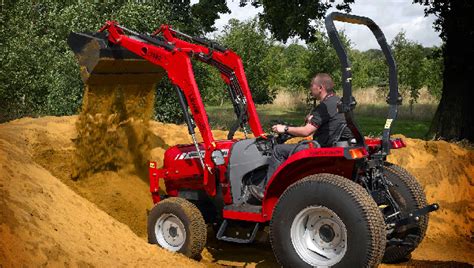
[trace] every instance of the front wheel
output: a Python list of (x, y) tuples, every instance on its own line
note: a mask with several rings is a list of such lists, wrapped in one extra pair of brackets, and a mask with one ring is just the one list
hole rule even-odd
[(148, 215), (148, 237), (149, 243), (158, 245), (168, 250), (181, 253), (191, 258), (195, 258), (199, 256), (203, 249), (206, 243), (207, 233), (207, 228), (203, 217), (197, 206), (182, 198), (172, 197), (158, 202)]
[(374, 267), (380, 263), (385, 249), (386, 238), (384, 219), (375, 202), (361, 186), (345, 178), (330, 174), (318, 174), (309, 176), (288, 187), (280, 198), (274, 210), (270, 226), (270, 236), (271, 244), (278, 262), (284, 267), (317, 267), (321, 266), (342, 267)]

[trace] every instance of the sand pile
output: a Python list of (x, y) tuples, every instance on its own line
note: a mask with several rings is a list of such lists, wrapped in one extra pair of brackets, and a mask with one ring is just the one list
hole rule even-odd
[[(441, 259), (449, 259), (449, 256), (456, 256), (458, 260), (463, 260), (474, 265), (474, 150), (443, 141), (423, 141), (414, 139), (404, 138), (408, 148), (393, 150), (388, 160), (405, 168), (418, 179), (424, 188), (428, 202), (439, 202), (441, 210), (430, 214), (430, 224), (428, 228), (426, 237), (419, 250), (415, 251), (414, 257), (424, 258), (420, 252), (428, 252)], [(444, 248), (441, 252), (435, 247)]]
[(34, 152), (35, 146), (44, 146), (49, 139), (48, 147), (43, 152), (53, 154), (60, 148), (64, 150), (72, 150), (72, 142), (67, 138), (74, 135), (74, 120), (70, 118), (44, 118), (40, 119), (23, 119), (0, 125), (0, 267), (41, 266), (63, 266), (82, 267), (97, 266), (101, 267), (148, 266), (171, 267), (181, 266), (192, 267), (200, 265), (180, 255), (171, 253), (148, 244), (137, 236), (126, 226), (99, 209), (96, 205), (81, 197), (36, 162), (38, 156)]
[[(55, 199), (57, 203), (72, 203), (78, 200), (86, 201), (74, 194), (74, 192), (88, 200), (114, 218), (128, 226), (137, 234), (144, 239), (146, 227), (146, 210), (151, 208), (152, 204), (147, 183), (135, 174), (133, 170), (109, 171), (101, 171), (77, 181), (70, 180), (75, 154), (73, 141), (77, 136), (75, 126), (78, 116), (71, 117), (48, 117), (36, 119), (23, 119), (8, 123), (0, 126), (0, 139), (15, 145), (22, 154), (32, 158), (24, 161), (38, 169), (46, 168), (51, 174), (45, 170), (33, 180), (24, 178), (20, 175), (12, 175), (19, 187), (26, 181), (31, 181), (38, 189), (43, 187), (43, 195), (38, 194), (36, 202), (45, 199), (45, 203), (52, 203), (46, 196), (52, 189), (41, 186), (50, 182), (36, 178), (45, 176), (51, 180), (58, 178), (70, 188), (67, 199)], [(413, 254), (414, 260), (399, 267), (464, 267), (460, 262), (474, 264), (473, 231), (473, 205), (474, 151), (443, 141), (423, 141), (411, 139), (405, 139), (408, 145), (406, 149), (394, 150), (389, 160), (406, 168), (417, 177), (424, 186), (429, 202), (440, 202), (441, 210), (432, 214), (427, 236), (419, 248)], [(217, 264), (253, 267), (275, 267), (276, 264), (268, 244), (238, 245), (212, 241), (203, 253), (203, 260), (208, 266)], [(184, 126), (154, 122), (150, 122), (150, 157), (161, 164), (163, 153), (167, 147), (179, 143), (190, 143), (191, 141)], [(24, 174), (23, 165), (18, 163), (13, 153), (4, 154), (2, 150), (2, 164), (2, 175), (7, 172), (6, 165), (15, 174)], [(103, 229), (105, 224), (94, 222), (89, 225), (77, 227), (73, 232), (86, 233), (98, 227), (101, 233), (112, 232)], [(22, 195), (28, 195), (18, 188), (9, 191), (17, 195), (17, 201), (6, 201), (14, 204), (26, 202)], [(77, 219), (66, 214), (63, 225), (76, 226)], [(102, 246), (116, 240), (98, 236)], [(215, 138), (225, 138), (226, 131), (214, 131)], [(2, 210), (2, 218), (11, 218), (12, 213)], [(16, 241), (28, 241), (28, 237), (16, 235)], [(66, 236), (62, 236), (66, 244), (72, 243)], [(26, 226), (33, 225), (32, 221), (22, 221)], [(95, 212), (90, 211), (88, 216), (95, 219)], [(99, 211), (100, 217), (110, 217)], [(65, 188), (57, 179), (55, 184), (62, 185), (61, 189)], [(11, 183), (2, 182), (3, 188)], [(73, 254), (63, 247), (66, 253), (59, 254)], [(82, 215), (78, 207), (73, 210)], [(58, 247), (63, 242), (57, 238)], [(55, 209), (67, 214), (64, 210)], [(137, 260), (136, 256), (129, 260)], [(125, 257), (120, 259), (125, 262)]]
[[(101, 209), (119, 221), (128, 225), (133, 232), (142, 238), (146, 238), (146, 229), (147, 213), (153, 206), (149, 189), (148, 180), (141, 177), (135, 172), (135, 167), (129, 168), (123, 168), (117, 171), (97, 171), (76, 181), (72, 180), (71, 176), (74, 172), (77, 155), (75, 144), (77, 137), (76, 127), (78, 120), (78, 116), (68, 117), (45, 117), (37, 119), (23, 119), (3, 125), (9, 129), (13, 128), (13, 133), (24, 133), (29, 136), (27, 145), (35, 162), (44, 167), (82, 197), (97, 205)], [(161, 165), (164, 151), (169, 146), (180, 143), (192, 143), (185, 127), (171, 124), (163, 124), (158, 122), (150, 121), (149, 136), (150, 141), (149, 145), (152, 149), (150, 159), (157, 161)], [(214, 131), (214, 135), (218, 138), (225, 138), (226, 132), (222, 131)], [(147, 172), (146, 165), (142, 171)]]
[[(53, 170), (54, 174), (81, 195), (96, 204), (102, 209), (120, 221), (125, 223), (139, 236), (145, 236), (146, 213), (151, 207), (151, 202), (144, 198), (148, 188), (147, 183), (147, 163), (150, 158), (151, 146), (164, 146), (156, 143), (157, 139), (152, 143), (149, 121), (153, 114), (154, 97), (157, 81), (162, 77), (158, 74), (151, 80), (139, 79), (141, 74), (129, 74), (116, 75), (118, 80), (104, 79), (94, 82), (100, 74), (86, 75), (86, 84), (81, 112), (75, 124), (76, 129), (69, 138), (74, 141), (74, 145), (69, 145), (67, 151), (59, 149), (62, 160), (42, 150), (43, 146), (38, 146), (35, 151), (41, 164), (45, 165), (49, 162), (61, 163), (60, 168)], [(134, 191), (129, 190), (130, 185), (134, 185)], [(79, 183), (71, 183), (70, 178)], [(110, 78), (111, 74), (101, 75)], [(101, 61), (102, 65), (110, 61)]]

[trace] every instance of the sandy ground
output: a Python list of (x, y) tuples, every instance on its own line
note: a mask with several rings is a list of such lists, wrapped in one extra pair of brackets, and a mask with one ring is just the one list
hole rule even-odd
[[(172, 254), (146, 243), (146, 214), (152, 205), (147, 181), (135, 174), (133, 164), (118, 171), (101, 171), (75, 181), (70, 178), (74, 170), (76, 127), (77, 116), (63, 117), (24, 118), (0, 125), (0, 267), (20, 266), (24, 264), (35, 266), (127, 266), (192, 267), (200, 264), (176, 254)], [(397, 265), (382, 265), (382, 267), (471, 267), (474, 263), (474, 151), (442, 141), (425, 141), (406, 139), (409, 148), (394, 151), (389, 160), (405, 167), (418, 178), (425, 188), (429, 202), (438, 202), (442, 206), (439, 211), (432, 214), (426, 238), (414, 253), (411, 261)], [(239, 245), (215, 241), (210, 233), (208, 247), (203, 251), (201, 263), (209, 267), (231, 266), (244, 267), (277, 267), (269, 244), (263, 231), (257, 243), (250, 245)], [(161, 163), (164, 150), (169, 146), (179, 143), (189, 143), (190, 139), (184, 126), (151, 122), (151, 158)], [(224, 138), (226, 133), (222, 131), (214, 131), (216, 138)]]
[[(203, 266), (179, 254), (174, 254), (147, 243), (130, 230), (128, 226), (101, 210), (99, 206), (91, 202), (63, 183), (49, 171), (36, 162), (35, 146), (44, 146), (44, 142), (49, 139), (49, 152), (52, 154), (60, 148), (64, 150), (72, 150), (70, 138), (74, 131), (73, 118), (43, 118), (38, 120), (28, 119), (20, 120), (4, 125), (0, 125), (0, 267), (36, 267), (40, 266), (57, 267), (145, 267), (149, 266), (170, 267), (182, 266), (191, 267)], [(115, 187), (112, 183), (107, 187)]]

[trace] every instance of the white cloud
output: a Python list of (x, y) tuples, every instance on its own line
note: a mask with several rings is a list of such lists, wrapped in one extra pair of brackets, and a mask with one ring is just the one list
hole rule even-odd
[(238, 0), (233, 0), (229, 1), (226, 2), (228, 6), (231, 11), (231, 13), (223, 14), (221, 14), (220, 18), (215, 22), (215, 26), (219, 29), (223, 29), (223, 27), (227, 24), (228, 20), (232, 18), (236, 18), (240, 20), (245, 20), (254, 18), (258, 13), (263, 11), (262, 7), (257, 8), (253, 7), (250, 3), (243, 7), (239, 6), (240, 1)]
[[(372, 0), (357, 0), (352, 6), (352, 14), (355, 14), (368, 17), (375, 21), (383, 31), (387, 40), (390, 42), (399, 31), (405, 31), (408, 39), (415, 41), (425, 46), (441, 45), (441, 40), (433, 28), (434, 16), (424, 17), (424, 7), (418, 4), (412, 4), (411, 1), (393, 0), (388, 1)], [(346, 24), (336, 22), (336, 28), (343, 29), (351, 40), (355, 48), (362, 50), (366, 50), (372, 48), (378, 48), (378, 44), (368, 28), (357, 25)]]
[[(441, 45), (441, 40), (432, 27), (435, 17), (431, 15), (432, 16), (424, 17), (424, 7), (418, 4), (412, 4), (412, 0), (355, 0), (355, 3), (351, 5), (352, 12), (350, 13), (368, 17), (375, 21), (381, 28), (389, 43), (397, 33), (404, 30), (408, 39), (413, 40), (425, 46)], [(368, 28), (358, 25), (343, 24), (335, 22), (338, 29), (343, 29), (351, 40), (354, 47), (360, 50), (366, 50), (372, 48), (378, 48), (378, 44)], [(235, 18), (241, 20), (246, 20), (255, 17), (263, 8), (255, 8), (249, 4), (244, 7), (239, 7), (240, 0), (228, 0), (227, 3), (231, 12), (230, 14), (221, 14), (215, 25), (220, 33), (230, 18)], [(191, 3), (195, 3), (199, 0), (192, 0)]]

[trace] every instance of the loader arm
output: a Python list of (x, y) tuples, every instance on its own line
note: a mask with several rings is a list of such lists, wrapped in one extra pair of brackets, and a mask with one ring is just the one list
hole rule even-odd
[[(121, 26), (116, 21), (108, 21), (98, 32), (109, 31), (108, 40), (112, 43), (122, 47), (152, 63), (162, 67), (166, 71), (171, 82), (178, 90), (178, 94), (182, 101), (180, 103), (183, 108), (188, 125), (188, 129), (193, 139), (197, 151), (200, 151), (194, 135), (194, 122), (198, 128), (202, 137), (204, 143), (205, 155), (203, 160), (200, 156), (203, 169), (204, 179), (204, 184), (211, 195), (215, 192), (214, 180), (210, 179), (214, 165), (211, 155), (215, 148), (215, 141), (209, 125), (207, 116), (198, 87), (196, 83), (192, 67), (191, 60), (188, 54), (190, 49), (178, 49), (157, 38), (149, 37), (151, 36), (136, 33)], [(194, 119), (190, 119), (187, 113), (187, 104), (188, 104)], [(125, 31), (131, 33), (131, 36), (125, 34)], [(184, 94), (187, 103), (182, 100)]]
[[(252, 132), (255, 137), (264, 135), (252, 97), (245, 73), (241, 58), (234, 52), (221, 46), (216, 43), (200, 37), (193, 37), (173, 29), (168, 25), (163, 25), (151, 35), (156, 36), (160, 33), (168, 43), (173, 45), (180, 49), (190, 50), (193, 57), (218, 69), (224, 82), (228, 85), (231, 98), (238, 120), (239, 125), (234, 125), (229, 133), (228, 139), (232, 139), (237, 127), (240, 125), (246, 133), (245, 124), (248, 123)], [(184, 37), (195, 43), (188, 42), (177, 37), (179, 36)]]

